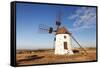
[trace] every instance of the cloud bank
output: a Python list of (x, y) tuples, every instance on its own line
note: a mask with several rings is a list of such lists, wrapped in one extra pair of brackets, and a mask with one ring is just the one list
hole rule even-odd
[(95, 27), (96, 23), (96, 8), (94, 7), (82, 7), (78, 9), (77, 9), (74, 14), (70, 15), (69, 18), (69, 19), (74, 21), (73, 24), (73, 31), (76, 31), (80, 29), (90, 29)]

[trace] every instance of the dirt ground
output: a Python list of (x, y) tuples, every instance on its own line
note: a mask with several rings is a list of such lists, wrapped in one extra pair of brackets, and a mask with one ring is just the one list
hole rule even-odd
[(82, 50), (78, 48), (75, 50), (79, 50), (79, 52), (75, 53), (72, 55), (66, 55), (68, 54), (64, 55), (56, 55), (54, 54), (54, 50), (52, 49), (36, 50), (17, 50), (16, 57), (17, 66), (18, 65), (29, 65), (40, 64), (44, 64), (59, 63), (74, 62), (89, 61), (95, 61), (96, 59), (96, 48), (85, 48), (85, 49), (87, 52), (87, 54), (82, 51)]

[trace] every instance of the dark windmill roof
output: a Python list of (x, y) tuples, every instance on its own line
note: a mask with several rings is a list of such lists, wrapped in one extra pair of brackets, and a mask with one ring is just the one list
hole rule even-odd
[(64, 27), (59, 27), (57, 30), (56, 34), (72, 34)]

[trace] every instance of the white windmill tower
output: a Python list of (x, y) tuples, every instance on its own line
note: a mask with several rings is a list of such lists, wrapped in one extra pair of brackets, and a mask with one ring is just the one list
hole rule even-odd
[(61, 26), (61, 14), (60, 12), (57, 16), (56, 23), (56, 27), (57, 25), (56, 29), (54, 29), (51, 27), (48, 28), (46, 25), (41, 24), (39, 27), (40, 30), (42, 31), (46, 31), (51, 34), (52, 33), (54, 32), (55, 33), (54, 44), (55, 48), (53, 49), (55, 49), (54, 54), (59, 55), (63, 55), (67, 54), (71, 55), (69, 54), (74, 54), (74, 51), (72, 49), (72, 43), (71, 45), (72, 41), (71, 43), (71, 38), (79, 45), (82, 50), (86, 53), (85, 49), (81, 46), (71, 34), (65, 26)]
[(70, 34), (65, 27), (61, 27), (57, 30), (56, 34), (55, 47), (55, 54), (63, 55), (66, 54), (73, 54), (71, 44), (71, 39)]
[(55, 40), (55, 54), (61, 55), (68, 54), (73, 54), (72, 48), (71, 45), (71, 36), (70, 38), (71, 34), (67, 29), (66, 27), (62, 26), (61, 25), (61, 12), (58, 17), (57, 15), (57, 17), (56, 24), (57, 28), (55, 36), (56, 37)]

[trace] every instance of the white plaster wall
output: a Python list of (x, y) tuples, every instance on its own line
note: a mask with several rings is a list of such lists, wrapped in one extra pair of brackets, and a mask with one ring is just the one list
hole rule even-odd
[[(69, 51), (72, 55), (71, 46), (71, 39), (69, 34), (58, 34), (56, 35), (55, 48), (55, 54), (61, 54), (59, 55), (67, 54)], [(67, 43), (68, 50), (65, 50), (64, 47), (64, 42), (68, 42)], [(63, 37), (66, 36), (66, 39)]]

